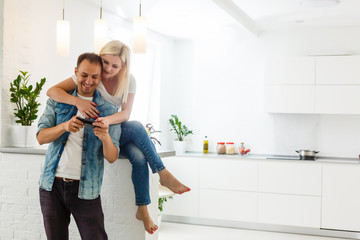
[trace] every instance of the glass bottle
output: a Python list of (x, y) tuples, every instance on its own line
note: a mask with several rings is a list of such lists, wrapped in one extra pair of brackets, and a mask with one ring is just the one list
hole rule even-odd
[(205, 138), (203, 142), (203, 153), (208, 153), (208, 139), (206, 135)]

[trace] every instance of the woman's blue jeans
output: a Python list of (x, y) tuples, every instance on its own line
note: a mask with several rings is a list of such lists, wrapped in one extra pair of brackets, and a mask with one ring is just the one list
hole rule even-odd
[(134, 185), (136, 204), (138, 206), (147, 205), (151, 203), (149, 189), (149, 176), (148, 163), (153, 173), (156, 173), (166, 168), (165, 167), (160, 157), (157, 153), (156, 149), (153, 143), (150, 139), (144, 127), (140, 122), (136, 121), (127, 121), (122, 123), (121, 124), (120, 153), (120, 154), (127, 158), (132, 165), (132, 181)]

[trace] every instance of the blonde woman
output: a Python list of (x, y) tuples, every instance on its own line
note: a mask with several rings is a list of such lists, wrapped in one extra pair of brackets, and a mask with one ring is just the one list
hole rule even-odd
[[(130, 49), (120, 41), (114, 40), (108, 43), (101, 49), (100, 53), (103, 63), (103, 72), (101, 77), (101, 81), (97, 88), (105, 100), (109, 101), (118, 107), (120, 111), (110, 116), (101, 118), (101, 120), (110, 125), (115, 124), (121, 124), (120, 153), (127, 158), (128, 158), (132, 165), (132, 179), (134, 186), (137, 209), (136, 218), (144, 222), (145, 230), (151, 234), (155, 232), (158, 228), (151, 218), (148, 211), (147, 206), (150, 202), (149, 187), (149, 173), (147, 163), (154, 173), (158, 173), (160, 178), (160, 183), (167, 187), (175, 193), (180, 194), (191, 190), (177, 180), (165, 167), (156, 151), (155, 147), (149, 138), (142, 124), (136, 121), (127, 121), (130, 116), (135, 96), (136, 84), (134, 77), (129, 73), (130, 63)], [(80, 112), (88, 118), (98, 118), (99, 113), (94, 102), (77, 98), (66, 93), (76, 88), (76, 77), (74, 76), (55, 85), (48, 90), (47, 95), (54, 100), (60, 102), (76, 106)]]

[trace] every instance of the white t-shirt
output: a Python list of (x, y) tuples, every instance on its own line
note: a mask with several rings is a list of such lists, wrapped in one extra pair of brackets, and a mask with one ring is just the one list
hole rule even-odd
[[(78, 180), (80, 180), (81, 172), (82, 148), (83, 142), (84, 128), (81, 128), (78, 132), (74, 133), (70, 133), (63, 152), (58, 165), (55, 176), (57, 177), (68, 178)], [(77, 96), (83, 99), (92, 101), (93, 97), (85, 97), (78, 94)], [(76, 115), (84, 118), (84, 115), (78, 111)]]
[[(122, 103), (122, 96), (118, 95), (117, 96), (113, 96), (107, 92), (106, 88), (105, 87), (101, 81), (97, 87), (97, 89), (100, 93), (103, 98), (107, 101), (113, 104), (119, 108), (119, 110), (120, 110)], [(135, 78), (131, 75), (130, 74), (129, 85), (129, 93), (135, 93), (136, 91), (136, 82)], [(76, 85), (77, 85), (77, 78), (74, 74), (72, 77), (72, 78)]]

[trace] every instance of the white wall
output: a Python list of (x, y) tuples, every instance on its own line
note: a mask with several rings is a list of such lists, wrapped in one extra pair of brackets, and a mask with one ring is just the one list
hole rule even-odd
[[(202, 140), (206, 134), (210, 139), (210, 151), (215, 151), (216, 141), (234, 141), (237, 147), (243, 140), (247, 147), (251, 148), (252, 153), (267, 154), (296, 154), (295, 149), (310, 149), (319, 150), (321, 156), (336, 156), (357, 158), (360, 152), (360, 139), (357, 135), (360, 131), (360, 115), (271, 114), (263, 113), (263, 90), (264, 64), (265, 60), (274, 55), (300, 55), (351, 53), (360, 54), (360, 28), (355, 27), (341, 28), (301, 28), (293, 30), (287, 29), (264, 33), (259, 39), (243, 29), (232, 26), (212, 34), (203, 34), (202, 38), (197, 38), (192, 44), (188, 42), (178, 43), (176, 52), (178, 60), (183, 64), (175, 66), (177, 77), (170, 83), (165, 83), (173, 94), (162, 100), (162, 119), (168, 119), (172, 113), (178, 114), (180, 118), (195, 134), (190, 137), (189, 151), (202, 151)], [(175, 136), (168, 133), (169, 140)]]
[[(13, 111), (14, 105), (9, 103), (9, 84), (17, 77), (19, 70), (28, 71), (31, 75), (31, 82), (39, 81), (42, 77), (46, 77), (47, 81), (44, 87), (39, 100), (41, 104), (39, 111), (39, 116), (43, 112), (46, 100), (46, 92), (48, 88), (73, 74), (77, 58), (82, 52), (93, 52), (93, 28), (94, 20), (99, 17), (99, 6), (88, 0), (65, 1), (65, 20), (70, 21), (70, 56), (56, 56), (56, 21), (62, 19), (62, 1), (34, 0), (30, 1), (24, 0), (4, 0), (4, 18), (3, 41), (3, 67), (1, 86), (2, 90), (2, 104), (1, 119), (2, 145), (9, 145), (10, 126), (13, 122)], [(173, 74), (171, 70), (173, 40), (166, 38), (159, 34), (149, 31), (149, 44), (157, 44), (157, 57), (165, 71), (158, 70), (156, 81), (163, 79), (170, 79)], [(132, 27), (130, 22), (111, 13), (103, 10), (103, 18), (107, 20), (109, 29), (108, 34), (109, 39), (118, 39), (130, 45), (132, 34)], [(159, 121), (159, 112), (152, 111), (151, 121)], [(145, 104), (135, 100), (134, 113)], [(143, 87), (141, 77), (137, 78), (139, 93)]]

